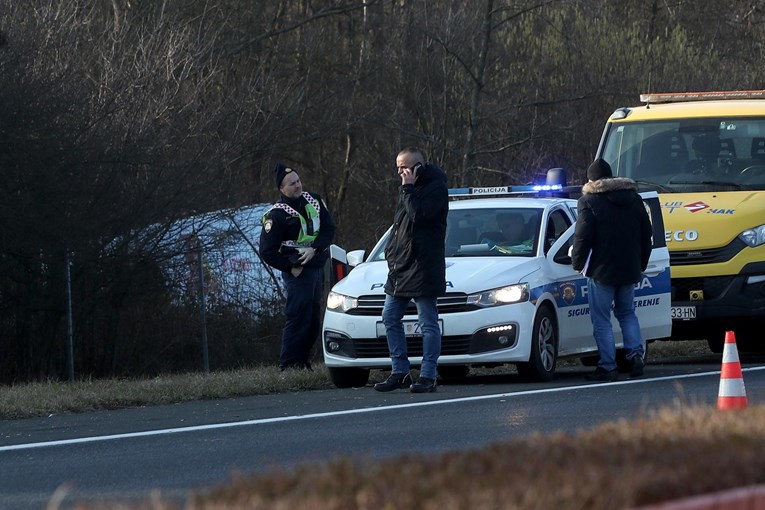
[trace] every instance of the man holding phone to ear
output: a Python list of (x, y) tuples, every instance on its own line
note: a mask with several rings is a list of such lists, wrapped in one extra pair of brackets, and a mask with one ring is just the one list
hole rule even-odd
[[(385, 381), (375, 384), (374, 390), (385, 392), (405, 387), (416, 394), (436, 391), (437, 363), (441, 348), (441, 332), (438, 320), (437, 298), (446, 293), (445, 262), (445, 240), (448, 209), (448, 192), (445, 173), (436, 165), (426, 161), (422, 151), (410, 146), (399, 153), (396, 160), (397, 169), (401, 182), (392, 231), (385, 250), (389, 271), (385, 287), (386, 297), (382, 315), (392, 366), (391, 374)], [(407, 340), (402, 320), (411, 301), (415, 302), (423, 344), (423, 355), (419, 378), (416, 382), (412, 381), (407, 350)]]

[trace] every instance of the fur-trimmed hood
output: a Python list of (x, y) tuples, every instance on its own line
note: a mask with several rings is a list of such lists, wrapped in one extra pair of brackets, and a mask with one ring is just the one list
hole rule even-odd
[(586, 183), (582, 188), (582, 194), (595, 193), (601, 193), (625, 189), (635, 191), (639, 190), (637, 184), (633, 179), (622, 177), (614, 177), (600, 179)]
[(615, 205), (622, 206), (627, 205), (636, 200), (640, 197), (636, 194), (638, 189), (637, 183), (633, 179), (622, 177), (615, 177), (613, 178), (604, 178), (589, 182), (584, 185), (582, 189), (583, 196), (599, 196), (607, 200)]

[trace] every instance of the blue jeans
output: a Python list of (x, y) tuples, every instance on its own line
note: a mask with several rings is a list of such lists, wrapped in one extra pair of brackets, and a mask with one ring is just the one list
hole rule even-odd
[(407, 339), (405, 335), (402, 319), (405, 314), (408, 303), (413, 299), (417, 308), (419, 321), (423, 336), (423, 357), (420, 372), (421, 377), (435, 379), (437, 374), (437, 362), (441, 349), (441, 333), (438, 321), (437, 297), (396, 297), (386, 294), (382, 317), (386, 330), (387, 342), (392, 363), (392, 373), (407, 373), (410, 369), (410, 364), (407, 352)]
[(599, 351), (600, 359), (598, 366), (606, 370), (613, 370), (617, 368), (615, 344), (611, 321), (611, 306), (614, 305), (614, 315), (618, 321), (622, 331), (624, 346), (627, 359), (631, 359), (637, 355), (644, 356), (644, 347), (639, 322), (635, 314), (634, 299), (634, 284), (615, 286), (599, 283), (592, 279), (588, 279), (588, 298), (594, 337)]

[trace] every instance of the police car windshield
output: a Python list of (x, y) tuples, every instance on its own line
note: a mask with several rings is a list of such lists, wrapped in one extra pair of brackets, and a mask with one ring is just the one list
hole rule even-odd
[[(451, 209), (448, 214), (445, 253), (446, 257), (505, 257), (510, 256), (531, 257), (536, 254), (540, 221), (542, 210), (533, 208), (477, 208), (473, 209)], [(367, 260), (385, 260), (384, 251), (390, 232), (389, 230)]]

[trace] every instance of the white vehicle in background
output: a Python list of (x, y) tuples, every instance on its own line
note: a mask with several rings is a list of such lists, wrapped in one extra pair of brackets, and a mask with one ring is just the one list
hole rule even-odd
[[(443, 378), (465, 376), (472, 366), (492, 366), (514, 363), (521, 375), (530, 380), (547, 381), (554, 377), (557, 359), (565, 357), (580, 357), (590, 365), (597, 357), (597, 349), (593, 338), (586, 292), (586, 278), (573, 270), (569, 253), (574, 231), (577, 200), (564, 197), (559, 186), (512, 186), (514, 187), (451, 189), (446, 242), (447, 295), (438, 298), (439, 321), (442, 329), (442, 352), (438, 364), (439, 376)], [(389, 369), (391, 364), (381, 315), (385, 296), (383, 289), (388, 271), (384, 250), (390, 234), (390, 229), (381, 238), (366, 259), (362, 250), (346, 253), (336, 246), (332, 246), (334, 263), (345, 263), (352, 268), (349, 274), (334, 285), (328, 297), (322, 332), (323, 359), (336, 387), (357, 387), (367, 384), (370, 369)], [(636, 286), (636, 309), (645, 341), (664, 338), (671, 335), (669, 254), (666, 245), (660, 205), (656, 192), (642, 194), (654, 228), (653, 251), (643, 279)], [(498, 230), (497, 216), (509, 212), (521, 213), (524, 218), (530, 242), (513, 246), (499, 246), (487, 240)], [(422, 343), (413, 301), (404, 318), (410, 361), (414, 367), (421, 363)], [(617, 347), (622, 347), (621, 330), (613, 318)]]

